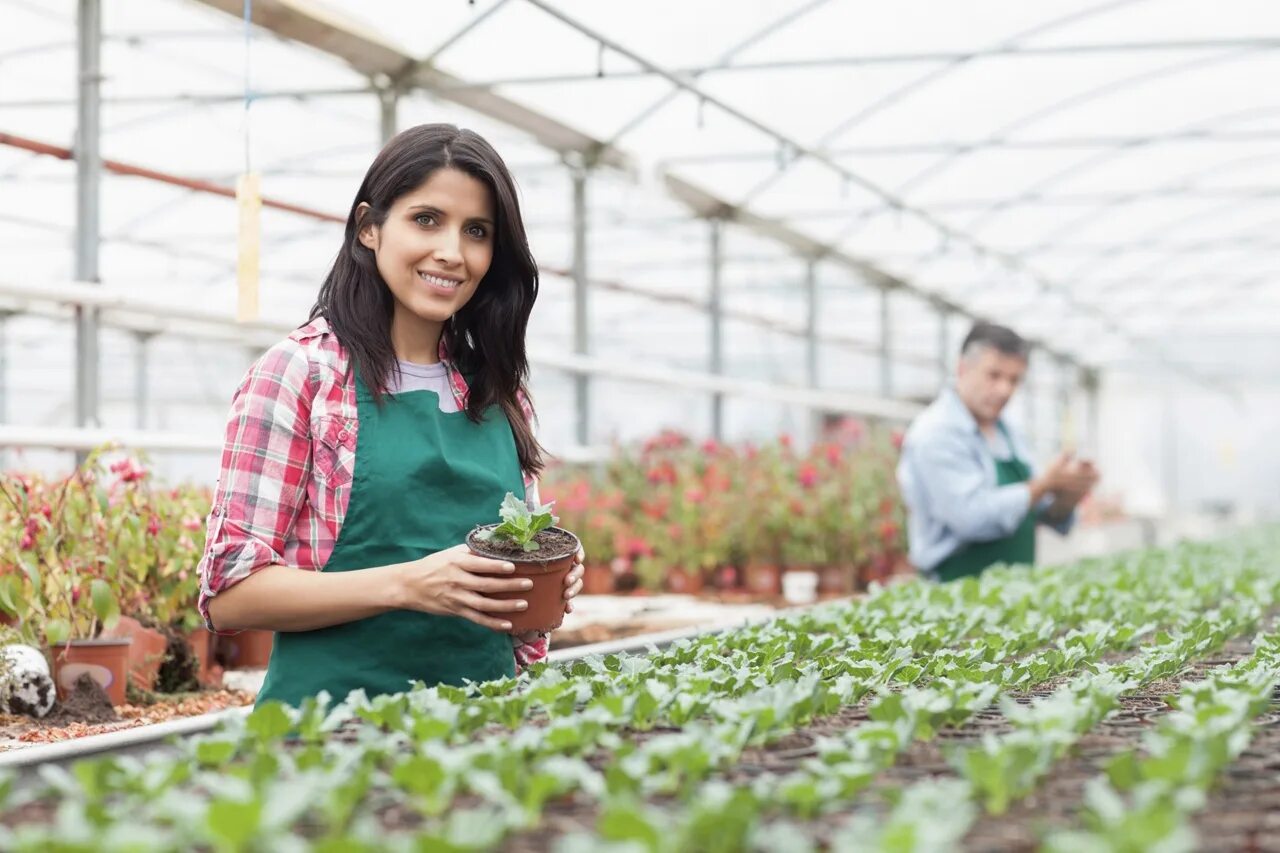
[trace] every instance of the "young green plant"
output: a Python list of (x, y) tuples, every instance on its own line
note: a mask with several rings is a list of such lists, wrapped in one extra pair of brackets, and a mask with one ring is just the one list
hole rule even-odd
[(518, 545), (526, 552), (533, 552), (539, 550), (540, 546), (536, 539), (538, 533), (555, 525), (559, 520), (552, 514), (553, 504), (540, 505), (535, 509), (530, 509), (525, 502), (515, 497), (513, 493), (508, 491), (498, 512), (503, 522), (494, 528), (483, 530), (476, 535), (482, 541), (495, 541)]

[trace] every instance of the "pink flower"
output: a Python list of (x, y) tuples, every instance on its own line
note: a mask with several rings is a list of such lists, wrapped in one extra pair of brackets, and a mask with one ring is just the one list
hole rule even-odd
[(719, 452), (721, 448), (720, 444), (714, 439), (709, 439), (704, 441), (701, 448), (704, 453), (709, 455), (713, 455)]
[(705, 499), (705, 495), (703, 491), (699, 489), (692, 488), (686, 490), (684, 495), (686, 502), (693, 504), (701, 504)]
[(161, 530), (161, 526), (159, 518), (153, 514), (149, 519), (147, 527), (148, 534), (152, 536), (157, 536)]
[(779, 444), (785, 449), (792, 449), (792, 438), (788, 433), (784, 433), (779, 436)]
[(901, 450), (904, 440), (904, 433), (900, 430), (894, 430), (891, 437), (892, 442), (895, 449)]
[(81, 597), (81, 590), (79, 586), (72, 588), (71, 597), (73, 606), (78, 604)]
[(26, 532), (21, 539), (20, 546), (22, 550), (30, 550), (34, 547), (35, 541), (33, 536)]
[(801, 485), (806, 488), (811, 488), (818, 482), (818, 469), (811, 463), (806, 463), (800, 467), (798, 474), (798, 478)]

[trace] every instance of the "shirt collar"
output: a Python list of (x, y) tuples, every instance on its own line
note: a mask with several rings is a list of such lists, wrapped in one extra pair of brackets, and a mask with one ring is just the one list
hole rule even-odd
[[(947, 407), (950, 417), (956, 425), (961, 425), (966, 431), (978, 435), (982, 434), (980, 427), (976, 419), (960, 397), (954, 386), (948, 385), (943, 391), (941, 397)], [(997, 426), (1001, 431), (1005, 431), (1005, 423), (1003, 417), (997, 419)]]

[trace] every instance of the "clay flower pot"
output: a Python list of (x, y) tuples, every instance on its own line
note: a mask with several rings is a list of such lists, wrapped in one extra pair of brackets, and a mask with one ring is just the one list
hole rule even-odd
[(185, 639), (198, 663), (197, 680), (202, 685), (210, 685), (213, 681), (213, 668), (214, 645), (216, 636), (204, 628), (197, 628), (185, 633)]
[(671, 593), (696, 595), (702, 591), (704, 585), (702, 574), (696, 570), (691, 570), (680, 567), (672, 567), (666, 575), (666, 586)]
[(511, 633), (534, 631), (547, 632), (559, 627), (565, 617), (564, 580), (574, 564), (574, 559), (581, 546), (577, 537), (572, 533), (555, 526), (539, 532), (534, 539), (543, 547), (537, 552), (522, 552), (517, 556), (496, 542), (486, 542), (476, 537), (478, 533), (499, 525), (476, 527), (467, 537), (467, 544), (473, 554), (489, 558), (508, 561), (515, 565), (514, 577), (527, 577), (533, 581), (533, 588), (526, 591), (492, 594), (491, 597), (505, 600), (520, 599), (528, 601), (528, 610), (501, 615), (512, 624)]
[(274, 640), (274, 632), (265, 630), (249, 629), (234, 635), (218, 637), (218, 651), (224, 658), (227, 669), (258, 669), (267, 668)]
[(51, 647), (50, 652), (53, 663), (53, 675), (59, 700), (65, 700), (79, 677), (86, 673), (102, 686), (113, 705), (124, 705), (126, 700), (126, 680), (129, 670), (129, 657), (132, 638), (119, 638), (88, 640), (72, 640), (65, 644)]
[(779, 568), (776, 564), (759, 562), (749, 562), (745, 569), (746, 586), (749, 591), (760, 596), (775, 597), (781, 594), (781, 573)]
[(616, 586), (614, 574), (610, 566), (602, 564), (591, 564), (584, 567), (583, 586), (582, 593), (587, 594), (599, 595), (612, 594), (615, 590)]
[(856, 566), (846, 565), (824, 565), (819, 570), (819, 577), (818, 590), (821, 595), (845, 596), (852, 593), (857, 570)]
[(129, 679), (137, 687), (144, 690), (151, 690), (155, 688), (156, 680), (167, 651), (167, 637), (161, 632), (144, 626), (137, 620), (131, 617), (125, 616), (120, 618), (115, 627), (102, 635), (103, 639), (128, 638), (132, 640), (129, 649)]

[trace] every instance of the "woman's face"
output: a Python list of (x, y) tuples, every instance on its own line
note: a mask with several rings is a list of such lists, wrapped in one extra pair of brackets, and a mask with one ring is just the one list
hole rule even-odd
[(378, 271), (396, 299), (395, 322), (404, 325), (441, 325), (469, 302), (491, 265), (494, 247), (495, 216), (492, 195), (485, 183), (457, 169), (448, 167), (435, 171), (422, 185), (395, 200), (382, 226), (368, 225), (359, 233), (360, 242), (375, 253)]

